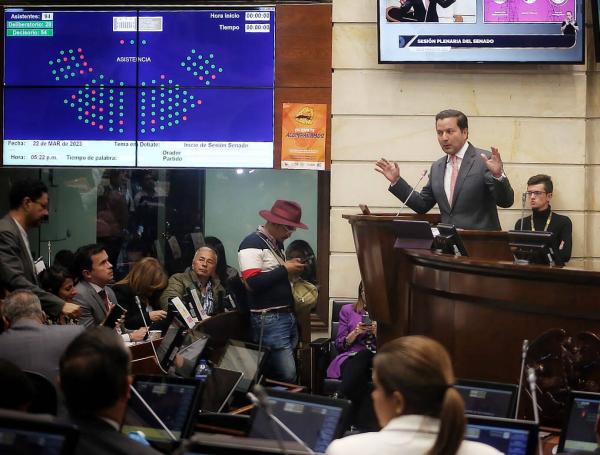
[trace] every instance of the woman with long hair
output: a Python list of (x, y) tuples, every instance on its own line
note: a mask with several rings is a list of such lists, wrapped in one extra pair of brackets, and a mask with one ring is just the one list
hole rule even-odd
[(144, 327), (144, 321), (135, 300), (136, 295), (140, 300), (146, 324), (150, 325), (153, 322), (160, 321), (166, 318), (167, 312), (160, 308), (159, 297), (162, 291), (166, 288), (168, 281), (168, 277), (162, 266), (157, 259), (150, 257), (146, 257), (137, 262), (126, 276), (112, 287), (119, 304), (127, 310), (124, 323), (126, 328), (134, 330)]
[(334, 441), (327, 450), (327, 455), (397, 455), (401, 454), (424, 455), (500, 455), (496, 449), (480, 443), (463, 440), (465, 429), (464, 403), (459, 393), (453, 386), (455, 379), (449, 355), (441, 344), (425, 336), (406, 336), (389, 342), (380, 348), (373, 362), (373, 375), (374, 389), (372, 395), (376, 416), (382, 428), (379, 432), (354, 435)]

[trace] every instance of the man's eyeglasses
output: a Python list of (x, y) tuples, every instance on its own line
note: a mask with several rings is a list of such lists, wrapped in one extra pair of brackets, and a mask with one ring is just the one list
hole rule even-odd
[(285, 229), (287, 233), (292, 233), (296, 231), (296, 227), (289, 226), (281, 224), (280, 226), (281, 226)]
[(536, 196), (534, 197), (539, 197), (542, 195), (547, 194), (547, 192), (543, 191), (526, 191), (527, 197)]

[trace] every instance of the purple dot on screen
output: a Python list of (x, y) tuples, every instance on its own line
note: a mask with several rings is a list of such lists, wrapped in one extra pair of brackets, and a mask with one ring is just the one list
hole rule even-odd
[(118, 42), (122, 45), (125, 44), (125, 40), (122, 39)]
[(197, 100), (197, 104), (200, 105), (202, 104), (202, 100)]
[(105, 129), (104, 128), (104, 127), (101, 123), (99, 126), (100, 131), (101, 130)]
[(214, 76), (213, 74), (211, 77), (212, 80), (215, 80), (216, 78), (215, 74)]

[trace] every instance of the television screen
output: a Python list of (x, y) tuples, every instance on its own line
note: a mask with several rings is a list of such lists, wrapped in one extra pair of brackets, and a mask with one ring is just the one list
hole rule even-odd
[(273, 167), (273, 151), (275, 10), (271, 7), (242, 7), (235, 9), (136, 10), (122, 9), (110, 11), (4, 8), (3, 117), (3, 164), (32, 166), (199, 167)]
[(591, 1), (593, 16), (593, 31), (595, 43), (595, 50), (596, 62), (600, 62), (600, 17), (599, 13), (600, 7), (600, 0), (593, 0)]
[(405, 0), (378, 0), (379, 63), (408, 62), (505, 62), (582, 63), (584, 54), (584, 4), (583, 0)]

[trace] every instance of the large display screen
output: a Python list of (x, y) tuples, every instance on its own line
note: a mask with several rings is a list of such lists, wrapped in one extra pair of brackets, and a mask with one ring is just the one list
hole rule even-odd
[(380, 63), (406, 62), (527, 62), (550, 63), (582, 63), (584, 54), (584, 15), (583, 0), (378, 0), (379, 56)]
[(251, 8), (232, 9), (154, 10), (118, 10), (110, 11), (4, 8), (3, 117), (3, 164), (35, 166), (204, 167), (273, 167), (273, 149), (275, 12), (273, 7)]

